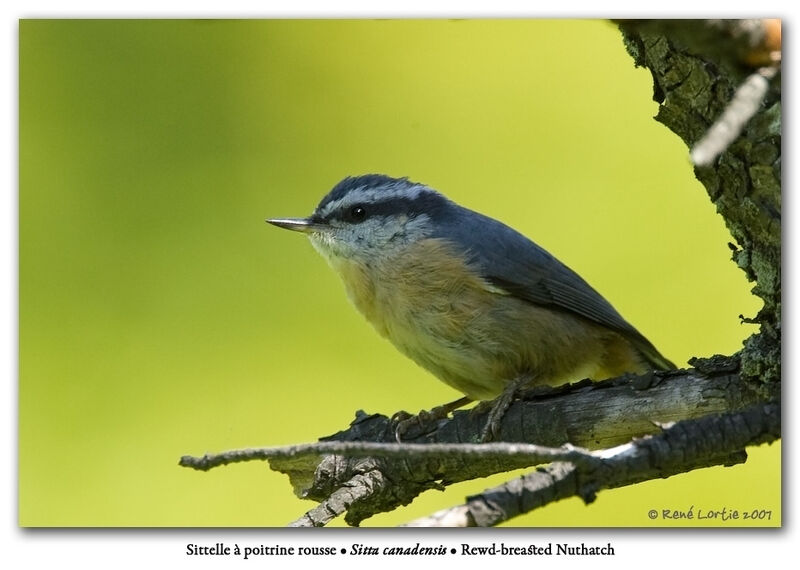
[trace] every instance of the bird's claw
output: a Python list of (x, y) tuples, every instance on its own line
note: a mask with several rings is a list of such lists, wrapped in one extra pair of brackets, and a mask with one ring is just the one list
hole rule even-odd
[(485, 425), (481, 434), (481, 442), (484, 443), (496, 440), (500, 434), (502, 421), (508, 409), (512, 403), (520, 389), (529, 381), (529, 377), (520, 377), (508, 385), (504, 391), (495, 400), (481, 402), (474, 410), (484, 413), (488, 410), (488, 414)]
[(404, 411), (400, 411), (394, 414), (390, 420), (390, 426), (394, 426), (395, 438), (399, 444), (403, 438), (410, 430), (414, 429), (413, 437), (418, 437), (435, 429), (441, 420), (447, 419), (451, 412), (468, 404), (473, 400), (466, 396), (454, 401), (435, 407), (429, 411), (421, 410), (417, 415), (412, 415)]
[(402, 443), (403, 438), (407, 433), (411, 432), (412, 436), (416, 437), (429, 430), (431, 422), (440, 419), (431, 412), (422, 409), (418, 414), (410, 414), (404, 411), (399, 412), (393, 415), (391, 419), (391, 424), (395, 426), (394, 430), (395, 438), (398, 443)]

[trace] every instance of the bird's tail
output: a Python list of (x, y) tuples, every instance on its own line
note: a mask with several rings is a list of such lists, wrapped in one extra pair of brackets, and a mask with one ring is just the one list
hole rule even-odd
[(634, 346), (651, 369), (663, 371), (677, 369), (676, 365), (671, 361), (666, 358), (657, 350), (653, 344), (644, 337), (640, 335), (636, 335), (636, 337), (631, 339)]

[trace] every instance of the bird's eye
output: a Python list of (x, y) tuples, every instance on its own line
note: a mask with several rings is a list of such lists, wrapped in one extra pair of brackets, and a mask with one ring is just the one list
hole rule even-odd
[(351, 207), (349, 211), (349, 217), (351, 221), (355, 222), (359, 222), (363, 221), (366, 217), (366, 211), (364, 207), (360, 205), (356, 205)]

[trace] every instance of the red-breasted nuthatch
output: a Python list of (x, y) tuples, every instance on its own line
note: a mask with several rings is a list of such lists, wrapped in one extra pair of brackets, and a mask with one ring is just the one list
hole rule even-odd
[(489, 418), (493, 432), (518, 388), (540, 385), (556, 385), (586, 378), (598, 380), (629, 373), (676, 368), (583, 279), (532, 241), (502, 223), (454, 203), (426, 185), (382, 175), (372, 174), (345, 178), (326, 195), (309, 218), (267, 219), (272, 225), (306, 233), (314, 246), (342, 278), (350, 300), (384, 338), (388, 338), (400, 351), (467, 397), (437, 409), (444, 414), (472, 400), (498, 399)]

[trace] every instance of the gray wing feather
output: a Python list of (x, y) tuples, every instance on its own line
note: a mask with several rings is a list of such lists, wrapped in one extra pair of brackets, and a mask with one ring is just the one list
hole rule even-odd
[(578, 275), (542, 248), (518, 232), (496, 220), (458, 206), (459, 212), (447, 220), (441, 220), (441, 230), (434, 237), (446, 238), (455, 243), (481, 271), (486, 280), (519, 298), (535, 304), (568, 311), (617, 331), (630, 339), (650, 362), (659, 368), (675, 366), (658, 353), (657, 349), (618, 313), (610, 303)]
[(549, 305), (572, 312), (615, 329), (634, 330), (605, 299), (578, 275), (542, 248), (518, 232), (496, 220), (462, 208), (460, 214), (441, 226), (441, 235), (457, 244), (481, 271), (484, 278), (506, 290), (513, 295), (539, 305)]

